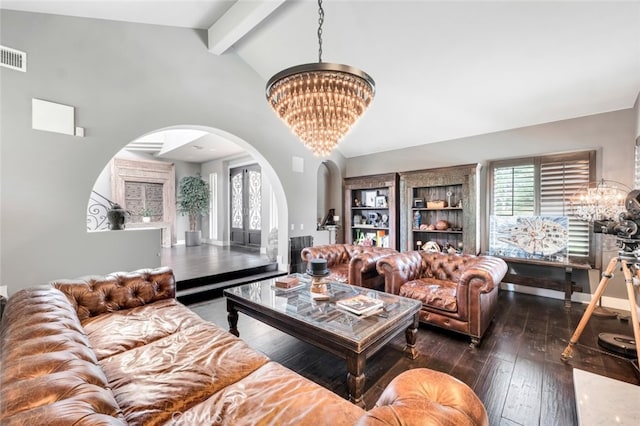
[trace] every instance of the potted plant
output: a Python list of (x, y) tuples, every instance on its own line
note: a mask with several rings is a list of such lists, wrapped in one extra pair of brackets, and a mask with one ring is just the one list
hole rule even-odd
[(210, 191), (208, 183), (202, 179), (199, 174), (194, 176), (186, 176), (181, 179), (179, 183), (178, 204), (178, 210), (182, 215), (187, 214), (189, 218), (189, 230), (185, 232), (185, 246), (195, 246), (200, 245), (201, 237), (201, 231), (197, 230), (198, 216), (202, 216), (207, 214), (209, 210)]
[(155, 212), (152, 208), (148, 207), (144, 207), (139, 211), (139, 215), (142, 216), (142, 220), (144, 223), (148, 223), (151, 221), (151, 217), (156, 214), (155, 213)]

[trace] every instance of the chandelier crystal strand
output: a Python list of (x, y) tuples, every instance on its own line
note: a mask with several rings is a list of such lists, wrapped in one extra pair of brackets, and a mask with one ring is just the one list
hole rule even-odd
[(625, 185), (615, 182), (603, 180), (596, 184), (592, 184), (580, 191), (573, 200), (574, 208), (574, 214), (581, 220), (591, 222), (599, 220), (614, 220), (618, 218), (620, 214), (625, 211), (625, 196), (629, 190)]
[(324, 12), (322, 8), (322, 0), (319, 0), (318, 40), (319, 44), (319, 63), (299, 65), (284, 70), (273, 76), (267, 84), (266, 91), (267, 100), (276, 113), (291, 129), (304, 144), (317, 156), (328, 156), (339, 142), (368, 107), (375, 95), (375, 83), (369, 75), (357, 68), (346, 65), (327, 63), (322, 63), (322, 26), (324, 19)]

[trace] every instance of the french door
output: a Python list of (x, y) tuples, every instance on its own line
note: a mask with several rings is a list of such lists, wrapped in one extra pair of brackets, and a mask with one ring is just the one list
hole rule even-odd
[(262, 179), (260, 166), (256, 164), (248, 166), (230, 169), (230, 211), (231, 215), (230, 222), (231, 224), (230, 235), (231, 244), (241, 246), (256, 248), (260, 248), (261, 242), (261, 225), (262, 219), (261, 215), (262, 205), (261, 183)]

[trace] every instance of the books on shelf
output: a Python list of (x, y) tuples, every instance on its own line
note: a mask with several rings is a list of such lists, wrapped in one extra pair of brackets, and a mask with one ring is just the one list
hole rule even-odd
[(366, 295), (360, 294), (360, 295), (337, 301), (336, 306), (358, 315), (370, 313), (382, 308), (384, 304), (382, 300), (372, 298)]

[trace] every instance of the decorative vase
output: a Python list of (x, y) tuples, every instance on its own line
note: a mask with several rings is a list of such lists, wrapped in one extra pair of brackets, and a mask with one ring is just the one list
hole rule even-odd
[(421, 215), (419, 211), (415, 211), (414, 215), (413, 228), (415, 229), (419, 229), (421, 224)]
[(123, 230), (125, 227), (125, 222), (126, 210), (122, 208), (118, 203), (114, 203), (107, 213), (107, 217), (109, 224), (109, 230)]
[(150, 223), (151, 221), (151, 217), (145, 216), (142, 217), (142, 222), (146, 223)]

